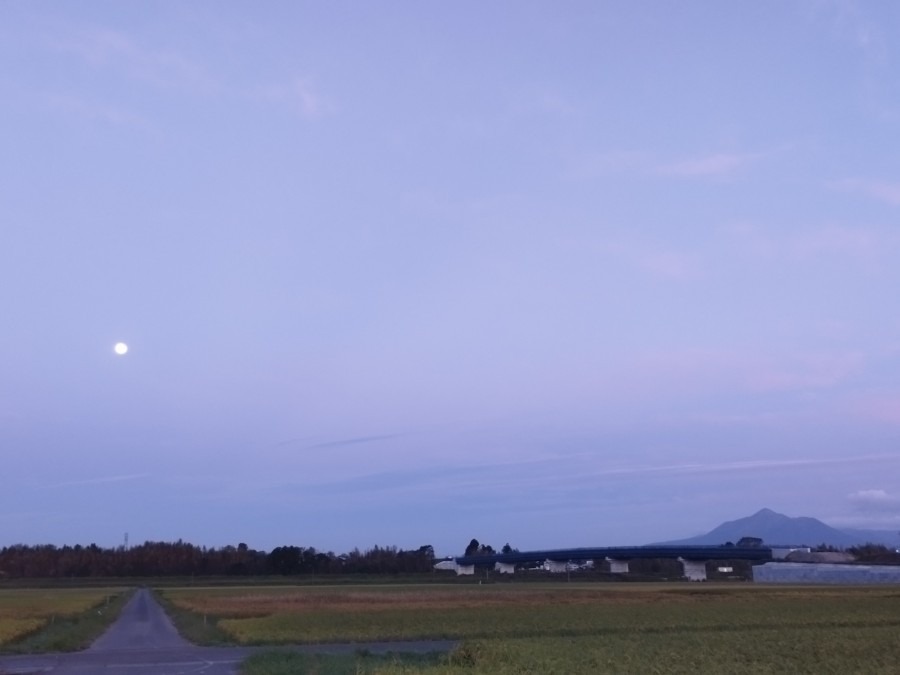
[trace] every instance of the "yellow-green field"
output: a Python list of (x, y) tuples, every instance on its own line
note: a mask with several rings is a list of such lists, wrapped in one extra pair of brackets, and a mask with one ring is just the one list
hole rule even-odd
[[(792, 587), (744, 585), (688, 584), (511, 584), (503, 585), (310, 588), (172, 589), (162, 593), (172, 605), (204, 619), (204, 625), (229, 641), (244, 644), (275, 644), (441, 638), (462, 640), (460, 647), (439, 663), (431, 665), (378, 664), (374, 670), (355, 665), (360, 672), (397, 673), (401, 672), (454, 673), (737, 672), (900, 672), (900, 587)], [(249, 672), (292, 672), (278, 669)]]
[(95, 608), (104, 609), (108, 603), (121, 597), (125, 589), (119, 588), (47, 589), (17, 589), (0, 589), (0, 650), (5, 650), (29, 636), (37, 634), (58, 623), (62, 626), (87, 613)]

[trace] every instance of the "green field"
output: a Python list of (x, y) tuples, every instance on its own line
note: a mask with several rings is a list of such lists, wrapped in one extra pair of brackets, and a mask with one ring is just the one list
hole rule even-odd
[(278, 644), (435, 638), (448, 638), (462, 641), (456, 651), (433, 662), (408, 662), (359, 656), (351, 659), (322, 659), (312, 666), (301, 666), (296, 656), (268, 655), (248, 664), (246, 673), (336, 672), (407, 673), (635, 673), (900, 672), (900, 587), (791, 587), (701, 584), (516, 584), (501, 585), (308, 588), (172, 589), (161, 592), (184, 622), (186, 618), (206, 632), (195, 634), (194, 639), (245, 644)]
[(116, 617), (127, 595), (126, 588), (71, 588), (67, 589), (51, 588), (8, 588), (0, 590), (0, 652), (70, 651), (84, 647), (103, 631)]
[[(272, 645), (330, 642), (444, 638), (460, 641), (450, 654), (417, 656), (356, 654), (342, 657), (267, 652), (253, 657), (243, 666), (245, 675), (284, 675), (291, 673), (397, 675), (401, 674), (452, 675), (546, 673), (900, 673), (900, 587), (799, 587), (744, 584), (503, 584), (438, 585), (170, 588), (157, 591), (186, 636), (198, 643)], [(0, 589), (0, 651), (48, 651), (77, 649), (87, 644), (114, 618), (127, 596), (126, 589)]]

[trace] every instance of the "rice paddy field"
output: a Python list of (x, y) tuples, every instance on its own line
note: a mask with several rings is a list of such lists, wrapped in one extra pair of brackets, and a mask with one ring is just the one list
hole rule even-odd
[(125, 588), (80, 588), (66, 589), (52, 588), (32, 589), (16, 588), (12, 589), (0, 589), (0, 651), (17, 651), (27, 645), (27, 650), (67, 650), (83, 645), (84, 641), (95, 634), (95, 624), (102, 630), (115, 616), (124, 596)]
[[(160, 593), (185, 625), (203, 626), (193, 639), (255, 645), (441, 638), (459, 640), (456, 650), (432, 663), (377, 660), (368, 664), (364, 654), (344, 672), (460, 674), (467, 673), (790, 673), (900, 673), (900, 587), (793, 587), (744, 584), (506, 584), (480, 586), (322, 587), (219, 589), (168, 589)], [(248, 673), (304, 672), (287, 662), (296, 657), (273, 655), (260, 670), (251, 664)], [(287, 664), (279, 670), (279, 658)]]

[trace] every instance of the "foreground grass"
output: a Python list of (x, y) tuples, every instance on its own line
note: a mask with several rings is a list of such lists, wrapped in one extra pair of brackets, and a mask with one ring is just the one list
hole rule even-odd
[(0, 589), (0, 653), (32, 653), (58, 651), (72, 651), (85, 648), (115, 620), (130, 594), (126, 589), (122, 588), (86, 589)]
[[(210, 646), (223, 646), (236, 644), (234, 640), (218, 626), (221, 616), (208, 612), (203, 606), (189, 607), (172, 598), (169, 591), (155, 589), (155, 596), (182, 636), (194, 644)], [(213, 589), (205, 589), (206, 593)], [(176, 598), (180, 597), (176, 592)], [(268, 589), (269, 593), (274, 590)]]
[(867, 628), (856, 627), (802, 630), (762, 629), (718, 631), (639, 633), (567, 637), (517, 638), (466, 641), (440, 664), (423, 668), (397, 664), (380, 667), (373, 671), (379, 675), (477, 675), (604, 673), (667, 674), (728, 673), (733, 675), (783, 673), (818, 675), (830, 673), (844, 675), (848, 673), (893, 674), (898, 672), (896, 657), (899, 643), (896, 627)]
[(401, 654), (375, 655), (362, 652), (350, 655), (320, 655), (279, 652), (266, 652), (255, 655), (242, 664), (241, 675), (296, 675), (304, 673), (313, 673), (317, 675), (373, 675), (393, 668), (396, 672), (411, 673), (425, 672), (430, 669), (441, 665), (446, 659), (440, 654), (423, 655)]
[(396, 658), (291, 656), (274, 653), (247, 663), (247, 675), (302, 673), (353, 673), (455, 675), (533, 673), (756, 673), (779, 672), (812, 673), (896, 673), (900, 642), (900, 587), (799, 587), (699, 584), (583, 585), (509, 586), (428, 587), (412, 586), (389, 588), (170, 589), (163, 593), (181, 615), (206, 616), (205, 628), (221, 639), (244, 644), (275, 644), (441, 638), (462, 640), (456, 651), (425, 662)]

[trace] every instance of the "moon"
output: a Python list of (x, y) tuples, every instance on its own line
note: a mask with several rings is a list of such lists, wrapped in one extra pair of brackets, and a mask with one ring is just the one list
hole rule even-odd
[(123, 342), (119, 342), (114, 345), (114, 350), (116, 354), (121, 356), (126, 354), (128, 351), (128, 345)]

